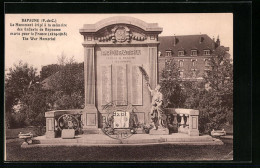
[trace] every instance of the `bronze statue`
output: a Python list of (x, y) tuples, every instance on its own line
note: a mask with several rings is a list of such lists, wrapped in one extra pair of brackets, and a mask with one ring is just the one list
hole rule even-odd
[(167, 124), (166, 116), (163, 109), (163, 95), (161, 92), (161, 86), (159, 85), (158, 84), (154, 90), (151, 89), (149, 82), (149, 77), (144, 68), (140, 66), (139, 65), (139, 69), (142, 74), (143, 75), (149, 90), (151, 92), (152, 98), (152, 104), (151, 111), (150, 113), (152, 122), (154, 126), (154, 129), (157, 130), (160, 128), (165, 128)]
[(163, 101), (163, 96), (161, 92), (161, 86), (159, 85), (158, 84), (154, 90), (151, 89), (151, 88), (149, 84), (150, 83), (146, 83), (150, 92), (151, 92), (152, 98), (152, 104), (150, 115), (151, 113), (151, 118), (152, 122), (154, 125), (154, 129), (156, 130), (165, 126), (161, 125), (163, 124), (162, 120), (164, 116), (164, 113), (162, 105)]

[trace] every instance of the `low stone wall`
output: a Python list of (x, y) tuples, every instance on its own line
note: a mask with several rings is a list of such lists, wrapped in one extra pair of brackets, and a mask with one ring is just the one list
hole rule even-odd
[[(171, 123), (176, 129), (176, 131), (172, 133), (186, 133), (191, 136), (199, 136), (198, 125), (198, 120), (199, 112), (200, 111), (191, 109), (171, 108), (165, 108), (165, 110), (166, 114), (171, 115)], [(45, 113), (46, 123), (46, 138), (56, 138), (58, 130), (57, 129), (57, 121), (58, 117), (64, 114), (82, 114), (84, 110), (85, 109), (73, 109), (71, 110), (59, 110), (49, 111)]]
[[(190, 109), (174, 108), (169, 108), (165, 110), (168, 114), (172, 114), (174, 117), (174, 122), (175, 124), (177, 120), (179, 126), (178, 128), (178, 132), (181, 133), (186, 133), (191, 136), (199, 136), (198, 123), (199, 110)], [(180, 122), (178, 122), (178, 116), (180, 118)]]
[(81, 114), (83, 113), (83, 109), (72, 109), (70, 110), (57, 110), (45, 112), (46, 124), (46, 138), (56, 138), (57, 136), (57, 118), (62, 115), (65, 114)]

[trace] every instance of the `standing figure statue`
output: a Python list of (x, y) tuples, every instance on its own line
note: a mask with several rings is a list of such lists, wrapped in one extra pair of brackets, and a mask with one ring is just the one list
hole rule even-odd
[(159, 128), (165, 127), (161, 124), (163, 124), (163, 120), (162, 120), (165, 115), (164, 114), (163, 108), (162, 106), (163, 100), (163, 96), (161, 92), (161, 86), (159, 85), (158, 84), (154, 90), (151, 89), (151, 88), (148, 82), (146, 83), (148, 87), (148, 88), (151, 93), (152, 97), (152, 106), (150, 114), (151, 114), (151, 118), (152, 122), (154, 125), (154, 129), (157, 130)]

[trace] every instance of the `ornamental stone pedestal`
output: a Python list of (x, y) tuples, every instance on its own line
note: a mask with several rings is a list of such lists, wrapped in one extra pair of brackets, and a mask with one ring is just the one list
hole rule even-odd
[(159, 42), (158, 39), (158, 34), (162, 33), (162, 28), (158, 27), (157, 23), (147, 23), (138, 19), (130, 17), (121, 16), (119, 17), (112, 17), (100, 21), (95, 24), (86, 24), (79, 31), (84, 38), (84, 42), (82, 44), (84, 48), (84, 61), (85, 95), (85, 106), (82, 117), (83, 125), (84, 130), (102, 128), (103, 124), (107, 119), (106, 112), (102, 109), (109, 103), (113, 101), (117, 101), (117, 106), (126, 106), (130, 104), (134, 106), (137, 110), (136, 114), (140, 123), (149, 123), (149, 116), (151, 97), (143, 78), (142, 74), (139, 70), (139, 66), (143, 67), (149, 75), (149, 83), (153, 89), (157, 85), (158, 79), (157, 55)]

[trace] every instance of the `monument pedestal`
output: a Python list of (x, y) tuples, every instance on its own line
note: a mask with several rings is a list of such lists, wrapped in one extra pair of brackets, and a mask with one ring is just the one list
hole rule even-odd
[(153, 135), (169, 135), (169, 129), (167, 128), (160, 128), (156, 130), (154, 129), (150, 130), (150, 133), (148, 134)]
[(87, 129), (96, 130), (97, 132), (98, 128), (98, 113), (97, 109), (94, 105), (90, 105), (88, 104), (85, 108), (82, 116), (83, 126), (83, 130)]

